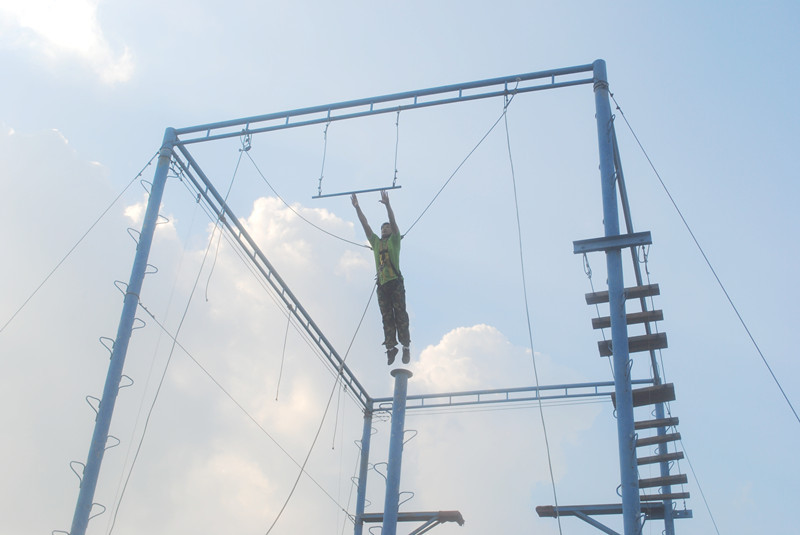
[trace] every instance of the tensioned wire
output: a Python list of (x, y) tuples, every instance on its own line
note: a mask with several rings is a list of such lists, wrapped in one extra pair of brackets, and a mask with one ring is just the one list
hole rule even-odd
[[(119, 495), (109, 532), (109, 535), (114, 529), (118, 512), (124, 498), (127, 488), (140, 454), (156, 404), (160, 395), (178, 340), (179, 335), (187, 315), (209, 253), (213, 244), (214, 232), (212, 232), (191, 291), (176, 331), (174, 335), (169, 335), (173, 341), (153, 398), (146, 416), (141, 434), (126, 478)], [(241, 158), (240, 153), (228, 192), (229, 193), (235, 179)], [(161, 324), (149, 310), (142, 306), (140, 300), (139, 304), (161, 327)], [(218, 219), (213, 230), (216, 231)]]
[(321, 432), (331, 404), (333, 397), (336, 392), (344, 365), (347, 358), (365, 317), (375, 291), (377, 285), (373, 285), (367, 305), (364, 310), (348, 347), (344, 355), (337, 371), (337, 375), (330, 393), (329, 398), (322, 416), (319, 426), (295, 481), (284, 503), (273, 522), (266, 532), (267, 535), (272, 532), (292, 498), (306, 467)]
[[(532, 329), (527, 289), (524, 259), (524, 254), (517, 188), (513, 162), (507, 116), (507, 110), (510, 100), (507, 96), (501, 117), (504, 121), (509, 160), (514, 196), (514, 201), (516, 217), (523, 292), (525, 306), (530, 349), (537, 390), (540, 385), (533, 341)], [(544, 438), (555, 507), (558, 511), (558, 501), (547, 430), (541, 397), (539, 398), (538, 405)], [(560, 535), (562, 530), (560, 515), (556, 515)]]
[(670, 192), (665, 183), (632, 127), (625, 114), (614, 97), (613, 93), (609, 93), (611, 97), (643, 154), (644, 155), (662, 187), (702, 256), (705, 262), (724, 294), (726, 298), (771, 376), (799, 424), (800, 422), (800, 417), (788, 397), (781, 384), (768, 362), (751, 332), (706, 254), (704, 250)]
[[(427, 205), (402, 235), (404, 238), (411, 230), (422, 218), (436, 201), (440, 195), (470, 158), (482, 144), (504, 117), (504, 113), (502, 113), (467, 154), (456, 167)], [(320, 231), (329, 236), (349, 244), (370, 249), (370, 247), (362, 243), (358, 243), (335, 234), (321, 227), (307, 219), (301, 214), (280, 195), (264, 174), (248, 151), (247, 155), (260, 177), (274, 194), (283, 204), (303, 221)], [(504, 111), (514, 98), (515, 93), (512, 93), (505, 104)], [(395, 158), (395, 168), (397, 166)]]
[[(176, 332), (171, 334), (151, 311), (140, 302), (139, 305), (173, 341), (168, 358), (149, 411), (146, 418), (143, 431), (125, 482), (123, 486), (109, 532), (113, 531), (118, 511), (123, 499), (127, 486), (140, 452), (146, 434), (147, 428), (160, 392), (176, 346), (181, 348), (185, 353), (240, 410), (269, 438), (273, 441), (284, 454), (301, 469), (298, 479), (305, 474), (342, 510), (349, 516), (347, 510), (343, 508), (333, 496), (329, 493), (309, 474), (305, 470), (305, 462), (301, 465), (277, 441), (208, 371), (189, 351), (178, 342), (178, 336), (182, 327), (201, 276), (202, 271), (213, 243), (213, 231), (207, 247), (185, 309)], [(360, 327), (367, 309), (372, 298), (372, 293), (358, 326)], [(335, 387), (340, 377), (341, 371), (341, 365), (336, 378)], [(235, 172), (231, 182), (231, 187), (235, 177)], [(220, 233), (228, 237), (224, 231)], [(329, 399), (326, 415), (330, 403)], [(239, 162), (236, 167), (238, 171)], [(239, 158), (241, 161), (241, 152)]]
[[(287, 318), (294, 330), (300, 335), (307, 345), (333, 376), (336, 372), (335, 367), (328, 366), (329, 362), (307, 330), (298, 325), (293, 319), (293, 315), (287, 308), (285, 303), (277, 297), (272, 287), (264, 280), (263, 275), (253, 264), (251, 258), (243, 252), (238, 242), (231, 237), (229, 232), (222, 232), (221, 236), (229, 245), (234, 254), (241, 260), (242, 264), (251, 274), (255, 282), (261, 286), (265, 294), (273, 301), (276, 306)], [(205, 204), (199, 203), (202, 209), (213, 224), (219, 216)], [(196, 199), (198, 191), (190, 186), (188, 181), (180, 180), (192, 197)], [(348, 388), (347, 393), (356, 404), (361, 403)]]
[(154, 159), (159, 155), (157, 151), (140, 171), (131, 180), (102, 212), (54, 267), (50, 271), (41, 282), (3, 325), (0, 329), (1, 334), (6, 328), (17, 316), (77, 248), (94, 228), (98, 224), (125, 193), (136, 180), (141, 177), (144, 172), (152, 163)]

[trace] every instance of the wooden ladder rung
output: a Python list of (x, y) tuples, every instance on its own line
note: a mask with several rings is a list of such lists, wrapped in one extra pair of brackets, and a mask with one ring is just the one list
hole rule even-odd
[[(633, 353), (668, 348), (666, 333), (653, 333), (648, 335), (633, 336), (628, 338), (628, 349), (629, 353)], [(598, 341), (598, 347), (601, 357), (613, 356), (613, 349), (611, 340)]]
[(670, 485), (676, 485), (685, 484), (689, 481), (685, 474), (677, 474), (668, 476), (643, 479), (639, 479), (639, 488), (647, 488), (662, 487)]
[[(625, 288), (624, 293), (626, 299), (632, 299), (660, 295), (660, 290), (658, 284), (652, 284), (650, 285), (645, 285)], [(608, 291), (602, 291), (598, 292), (585, 294), (585, 298), (588, 305), (604, 303), (609, 302), (609, 295)]]
[(665, 427), (673, 427), (678, 425), (679, 421), (678, 417), (671, 417), (669, 418), (655, 419), (635, 422), (634, 426), (635, 430), (639, 430), (652, 428)]
[(654, 464), (656, 463), (667, 462), (683, 459), (685, 454), (682, 452), (673, 452), (670, 453), (659, 455), (643, 457), (637, 459), (637, 465)]
[(650, 446), (680, 440), (681, 436), (680, 433), (671, 433), (663, 435), (656, 435), (656, 436), (640, 438), (636, 440), (636, 447)]
[(674, 500), (687, 499), (691, 496), (689, 492), (681, 492), (677, 493), (662, 494), (648, 495), (640, 495), (640, 501), (653, 501)]
[[(670, 383), (637, 389), (632, 390), (633, 402), (634, 407), (657, 404), (675, 400), (674, 384)], [(612, 402), (616, 409), (616, 394), (612, 392), (611, 395)]]
[[(663, 310), (650, 310), (648, 311), (630, 313), (626, 315), (626, 320), (628, 325), (654, 322), (663, 320)], [(592, 321), (592, 325), (594, 329), (599, 329), (610, 328), (611, 324), (611, 320), (609, 316), (603, 316), (605, 317), (593, 318)]]

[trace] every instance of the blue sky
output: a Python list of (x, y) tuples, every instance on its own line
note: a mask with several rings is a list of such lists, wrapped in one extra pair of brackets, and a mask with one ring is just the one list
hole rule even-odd
[[(0, 322), (5, 323), (157, 150), (166, 129), (403, 91), (607, 60), (611, 89), (795, 407), (800, 401), (800, 370), (790, 345), (800, 294), (793, 282), (799, 257), (796, 152), (800, 107), (797, 102), (800, 8), (793, 2), (666, 3), (522, 2), (289, 3), (247, 2), (224, 8), (216, 2), (0, 1), (0, 185), (4, 199)], [(125, 370), (137, 383), (121, 395), (111, 428), (122, 445), (107, 452), (96, 497), (109, 511), (90, 522), (89, 533), (265, 533), (287, 496), (298, 469), (275, 442), (299, 460), (307, 453), (333, 385), (333, 377), (294, 328), (282, 349), (287, 318), (224, 240), (200, 272), (213, 225), (179, 182), (171, 180), (161, 209), (170, 221), (159, 228), (151, 259), (160, 271), (146, 281), (141, 301), (174, 333), (185, 314), (179, 340), (247, 411), (249, 418), (179, 349), (169, 361), (170, 341), (152, 321), (133, 338)], [(617, 110), (616, 125), (636, 229), (653, 232), (647, 269), (663, 291), (656, 300), (670, 344), (663, 354), (665, 374), (678, 393), (671, 406), (695, 473), (684, 463), (695, 519), (677, 522), (677, 533), (715, 533), (702, 491), (721, 534), (788, 531), (797, 489), (799, 426)], [(125, 228), (138, 226), (146, 192), (134, 183), (0, 335), (0, 411), (6, 438), (0, 445), (7, 467), (0, 489), (0, 532), (25, 533), (68, 529), (79, 487), (68, 462), (86, 458), (94, 418), (83, 397), (100, 394), (108, 360), (98, 338), (115, 333), (122, 302), (113, 281), (127, 279), (135, 247)], [(411, 394), (528, 385), (533, 382), (506, 132), (501, 122), (403, 242), (402, 267), (406, 277), (414, 354)], [(593, 95), (589, 85), (516, 97), (508, 110), (508, 129), (517, 184), (533, 343), (542, 384), (610, 380), (609, 364), (597, 355), (592, 309), (582, 299), (591, 288), (571, 241), (600, 236), (602, 224)], [(467, 524), (438, 526), (436, 533), (559, 532), (554, 519), (538, 519), (533, 508), (553, 500), (538, 408), (510, 410), (410, 414), (406, 426), (420, 432), (406, 447), (401, 490), (416, 493), (404, 510), (460, 509)], [(327, 237), (306, 224), (277, 200), (247, 157), (237, 169), (238, 139), (191, 149), (222, 192), (235, 177), (229, 203), (335, 346), (344, 353), (368, 301), (372, 276), (370, 252)], [(391, 199), (404, 231), (501, 113), (502, 101), (483, 101), (402, 113), (396, 130), (394, 114), (330, 125), (323, 186), (329, 192), (391, 183), (397, 139), (399, 184)], [(615, 426), (610, 402), (544, 407), (559, 503), (614, 503), (618, 477)], [(340, 507), (347, 508), (362, 422), (357, 407), (346, 395), (337, 395), (307, 469), (319, 486), (304, 478), (273, 533), (350, 531)], [(362, 232), (346, 197), (315, 200), (324, 149), (320, 126), (256, 136), (249, 155), (274, 188), (303, 216), (337, 235), (361, 242)], [(392, 383), (380, 351), (380, 316), (373, 300), (347, 361), (373, 396), (391, 396)], [(110, 522), (162, 372), (168, 371), (113, 529)], [(385, 461), (389, 424), (377, 423), (372, 462)], [(360, 199), (375, 228), (385, 218), (376, 194)], [(383, 480), (370, 474), (370, 512), (382, 508)], [(605, 285), (604, 258), (590, 256), (594, 286)], [(564, 533), (597, 532), (574, 518), (561, 522)], [(634, 374), (647, 376), (645, 363), (635, 359)], [(648, 522), (644, 533), (660, 533), (661, 525)]]

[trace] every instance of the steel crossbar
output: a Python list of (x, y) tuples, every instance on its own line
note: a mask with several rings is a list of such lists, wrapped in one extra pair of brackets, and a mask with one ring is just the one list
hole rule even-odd
[(249, 117), (176, 129), (177, 145), (184, 145), (298, 127), (434, 106), (517, 94), (594, 83), (594, 77), (574, 79), (575, 75), (593, 71), (593, 64), (522, 74), (398, 93)]

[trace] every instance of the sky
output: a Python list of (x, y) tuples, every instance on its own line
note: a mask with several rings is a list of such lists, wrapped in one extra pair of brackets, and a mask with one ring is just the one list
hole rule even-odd
[[(635, 229), (653, 233), (642, 268), (662, 292), (654, 300), (670, 345), (660, 355), (664, 377), (676, 387), (671, 408), (687, 459), (674, 468), (688, 477), (686, 506), (695, 518), (675, 521), (677, 534), (792, 532), (800, 424), (786, 400), (800, 406), (800, 366), (790, 345), (800, 293), (793, 281), (800, 261), (797, 169), (800, 6), (793, 2), (471, 2), (240, 2), (180, 1), (0, 0), (0, 187), (4, 260), (0, 265), (0, 454), (6, 462), (0, 484), (0, 534), (69, 531), (79, 489), (73, 461), (85, 462), (95, 420), (88, 396), (100, 397), (122, 305), (119, 283), (129, 277), (145, 203), (164, 130), (449, 84), (606, 61), (622, 161)], [(393, 384), (383, 353), (371, 255), (348, 197), (311, 198), (318, 194), (387, 186), (396, 178), (401, 187), (389, 193), (404, 240), (401, 255), (413, 339), (409, 395), (500, 388), (542, 385), (611, 381), (610, 363), (596, 352), (603, 333), (593, 330), (584, 294), (606, 286), (605, 261), (599, 252), (588, 256), (591, 278), (571, 242), (603, 235), (593, 92), (588, 85), (514, 96), (503, 122), (500, 98), (332, 123), (256, 135), (245, 153), (240, 139), (194, 144), (190, 150), (267, 257), (373, 398), (391, 397)], [(106, 451), (95, 500), (91, 535), (237, 533), (349, 533), (355, 502), (354, 477), (363, 420), (358, 404), (336, 382), (334, 373), (198, 203), (186, 183), (173, 176), (167, 184), (145, 284), (124, 371), (134, 383), (120, 391), (110, 430), (120, 444)], [(616, 423), (609, 399), (579, 402), (408, 411), (402, 477), (403, 511), (460, 510), (466, 525), (438, 525), (434, 533), (597, 533), (577, 518), (538, 518), (536, 505), (582, 504), (619, 503)], [(375, 419), (366, 512), (381, 512), (390, 421)], [(374, 229), (387, 216), (375, 193), (359, 197)], [(634, 355), (633, 376), (649, 378), (647, 357)], [(659, 534), (663, 524), (647, 522), (642, 533)], [(626, 286), (633, 286), (631, 260), (625, 256)], [(621, 531), (620, 518), (602, 518), (613, 529)], [(307, 455), (306, 473), (289, 496)]]

